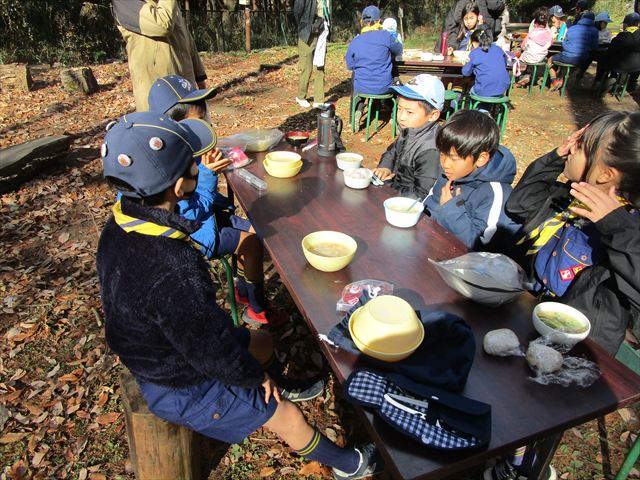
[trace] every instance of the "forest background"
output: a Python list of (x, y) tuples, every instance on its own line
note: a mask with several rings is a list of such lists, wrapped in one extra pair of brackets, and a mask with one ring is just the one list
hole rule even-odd
[[(104, 62), (111, 59), (125, 59), (124, 44), (113, 22), (109, 0), (0, 0), (0, 63), (23, 62), (33, 64), (83, 65)], [(398, 10), (402, 7), (405, 36), (435, 37), (441, 28), (445, 15), (455, 0), (333, 0), (331, 13), (333, 26), (332, 41), (347, 41), (357, 33), (359, 13), (367, 4), (376, 4), (385, 15), (398, 17)], [(200, 51), (224, 52), (244, 49), (244, 34), (245, 12), (238, 0), (179, 0)], [(296, 27), (293, 15), (293, 0), (252, 0), (250, 11), (252, 31), (251, 46), (256, 49), (297, 44)], [(531, 13), (539, 6), (550, 2), (542, 0), (506, 0), (512, 22), (529, 21)], [(596, 0), (593, 6), (594, 11), (607, 10), (614, 20), (621, 19), (630, 8), (627, 0)], [(560, 4), (568, 11), (572, 6), (570, 1), (552, 1)]]

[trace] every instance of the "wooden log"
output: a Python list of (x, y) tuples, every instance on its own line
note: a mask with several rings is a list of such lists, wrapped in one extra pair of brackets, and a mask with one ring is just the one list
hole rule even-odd
[(81, 93), (88, 95), (97, 91), (98, 85), (91, 68), (86, 67), (65, 69), (60, 72), (60, 77), (63, 89), (71, 93)]
[(70, 146), (71, 136), (60, 135), (62, 136), (49, 136), (0, 150), (0, 193), (4, 193), (13, 189), (30, 179), (44, 168), (62, 156), (66, 154)]
[(16, 63), (12, 64), (0, 64), (0, 88), (4, 89), (7, 88), (18, 88), (25, 91), (32, 91), (33, 83), (29, 66), (25, 64), (19, 64)]
[(173, 424), (161, 419), (150, 412), (136, 381), (128, 370), (120, 376), (123, 406), (132, 467), (137, 480), (207, 480), (209, 463), (205, 457), (205, 443), (202, 436), (182, 426)]

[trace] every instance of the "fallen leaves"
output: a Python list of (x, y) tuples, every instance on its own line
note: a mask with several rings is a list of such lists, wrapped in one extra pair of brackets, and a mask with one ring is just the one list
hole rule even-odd
[(96, 423), (100, 425), (108, 425), (116, 422), (121, 415), (120, 413), (112, 412), (106, 414), (98, 416), (96, 419)]
[(317, 462), (313, 461), (304, 464), (298, 471), (298, 474), (303, 476), (318, 475), (320, 476), (327, 475), (330, 473), (328, 468)]

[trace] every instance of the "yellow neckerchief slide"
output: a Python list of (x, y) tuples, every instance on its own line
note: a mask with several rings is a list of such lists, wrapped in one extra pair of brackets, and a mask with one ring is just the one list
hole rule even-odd
[(365, 33), (371, 31), (375, 31), (380, 30), (383, 28), (379, 21), (377, 22), (372, 25), (368, 25), (363, 27), (362, 26), (361, 33)]
[[(587, 208), (584, 204), (575, 198), (566, 210), (560, 212), (553, 217), (547, 220), (519, 240), (516, 245), (520, 245), (529, 240), (535, 240), (525, 255), (533, 255), (537, 254), (539, 250), (547, 244), (554, 235), (570, 221), (578, 217), (571, 209), (572, 207)], [(621, 205), (626, 207), (631, 204), (623, 197), (618, 195), (617, 198)]]
[(640, 27), (634, 26), (630, 26), (625, 29), (626, 32), (632, 33), (636, 32), (639, 28)]

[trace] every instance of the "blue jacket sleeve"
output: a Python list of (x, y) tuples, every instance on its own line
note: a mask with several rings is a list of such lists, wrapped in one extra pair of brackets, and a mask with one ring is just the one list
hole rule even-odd
[(355, 67), (355, 53), (354, 44), (353, 40), (351, 41), (349, 45), (345, 57), (346, 65), (348, 70), (353, 70)]
[(217, 174), (202, 165), (199, 165), (198, 183), (195, 191), (189, 199), (178, 202), (178, 208), (180, 215), (190, 220), (202, 222), (211, 214), (216, 198), (218, 179)]
[(397, 56), (402, 55), (403, 51), (403, 44), (400, 42), (390, 34), (389, 36), (390, 38), (390, 44), (389, 48), (392, 53), (392, 57), (395, 58)]
[(443, 205), (431, 206), (430, 210), (432, 217), (441, 225), (453, 234), (468, 247), (472, 249), (479, 245), (489, 243), (496, 230), (491, 228), (497, 226), (498, 220), (502, 215), (504, 204), (508, 195), (504, 195), (505, 186), (500, 185), (503, 191), (502, 203), (494, 208), (499, 208), (499, 217), (495, 219), (495, 225), (488, 224), (495, 198), (491, 183), (487, 182), (476, 189), (465, 201), (462, 194), (454, 197)]
[(462, 74), (465, 76), (470, 76), (473, 74), (473, 70), (475, 65), (475, 59), (472, 53), (469, 56), (469, 61), (465, 64), (463, 65), (462, 70)]
[[(431, 212), (434, 211), (440, 207), (440, 197), (442, 189), (446, 184), (446, 178), (439, 174), (434, 184), (429, 193), (425, 202), (425, 208)], [(437, 222), (437, 220), (432, 212), (431, 214)]]

